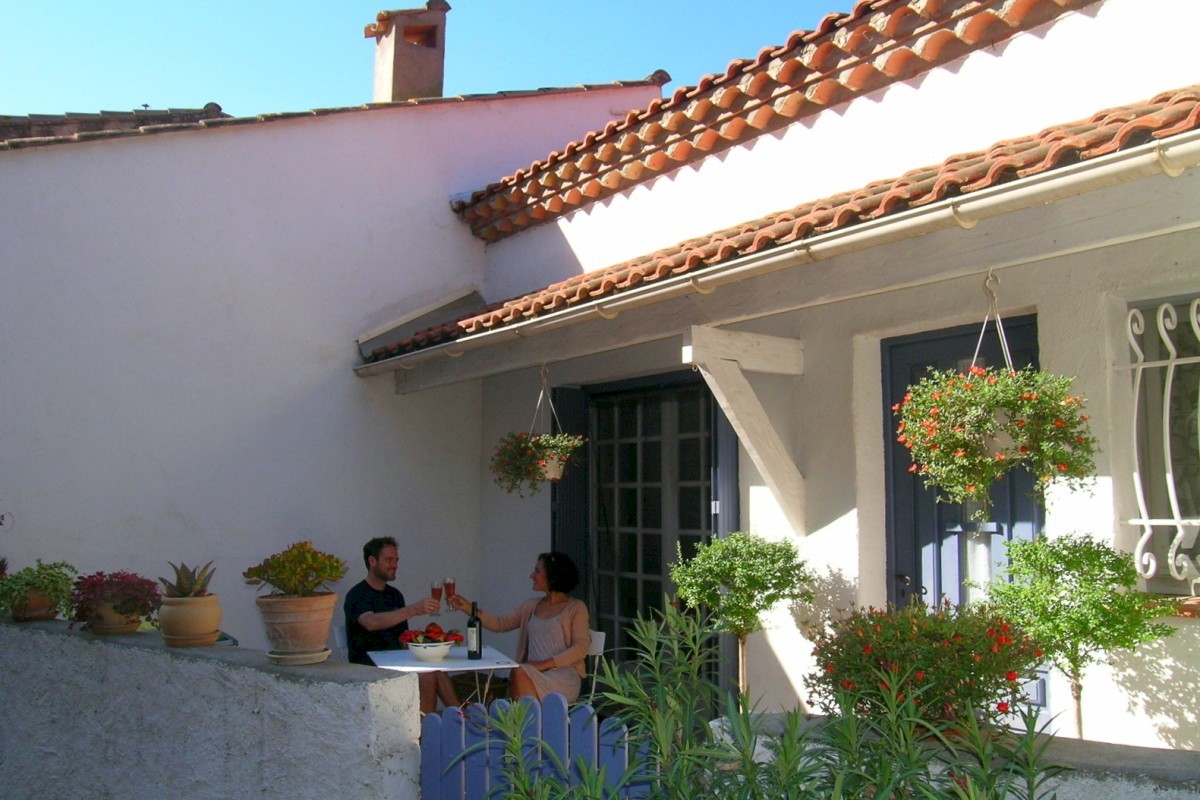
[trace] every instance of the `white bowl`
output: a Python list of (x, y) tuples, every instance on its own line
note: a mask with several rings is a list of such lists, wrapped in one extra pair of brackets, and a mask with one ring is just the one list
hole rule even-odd
[(440, 661), (446, 658), (453, 643), (448, 641), (447, 642), (427, 643), (421, 643), (411, 642), (407, 644), (408, 648), (419, 661), (428, 662)]

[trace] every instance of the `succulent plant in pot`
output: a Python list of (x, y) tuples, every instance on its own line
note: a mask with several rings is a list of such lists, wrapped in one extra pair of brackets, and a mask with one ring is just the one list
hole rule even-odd
[(192, 568), (182, 562), (178, 565), (169, 562), (175, 573), (175, 581), (160, 577), (159, 581), (165, 591), (158, 617), (159, 627), (166, 645), (177, 647), (207, 646), (214, 643), (220, 635), (219, 627), (222, 615), (218, 596), (209, 592), (207, 587), (215, 571), (211, 561), (202, 567)]
[(143, 621), (152, 617), (161, 605), (161, 594), (155, 582), (138, 574), (125, 571), (107, 573), (100, 571), (76, 579), (71, 598), (71, 617), (76, 622), (84, 622), (89, 631), (99, 634), (119, 634), (136, 632)]
[(65, 562), (45, 563), (38, 559), (35, 566), (23, 568), (0, 579), (0, 608), (11, 613), (14, 621), (48, 620), (69, 612), (72, 591), (77, 571), (73, 566)]
[(271, 648), (267, 655), (275, 663), (293, 665), (317, 663), (328, 658), (330, 651), (326, 645), (330, 623), (337, 601), (337, 595), (326, 587), (341, 579), (347, 570), (346, 562), (336, 556), (315, 549), (309, 540), (295, 543), (243, 572), (243, 577), (249, 585), (272, 587), (275, 592), (256, 598), (256, 603), (262, 616)]

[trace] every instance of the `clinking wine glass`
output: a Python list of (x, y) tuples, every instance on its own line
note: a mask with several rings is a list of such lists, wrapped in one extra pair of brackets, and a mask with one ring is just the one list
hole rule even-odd
[(450, 606), (450, 600), (456, 595), (456, 580), (454, 576), (448, 576), (443, 579), (443, 583), (448, 609)]
[(431, 588), (430, 590), (431, 596), (438, 604), (438, 609), (432, 614), (436, 616), (440, 615), (442, 593), (443, 591), (443, 585), (441, 581), (435, 581), (437, 580), (431, 582)]

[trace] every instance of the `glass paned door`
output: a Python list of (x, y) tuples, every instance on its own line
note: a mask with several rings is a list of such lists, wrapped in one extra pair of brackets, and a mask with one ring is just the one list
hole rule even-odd
[(607, 634), (610, 652), (618, 658), (631, 643), (623, 638), (625, 628), (640, 614), (662, 609), (671, 588), (668, 571), (679, 546), (686, 557), (693, 553), (697, 544), (708, 541), (712, 531), (711, 495), (712, 491), (711, 398), (702, 387), (694, 386), (594, 396), (591, 405), (590, 438), (594, 453), (591, 502), (596, 588), (595, 625)]

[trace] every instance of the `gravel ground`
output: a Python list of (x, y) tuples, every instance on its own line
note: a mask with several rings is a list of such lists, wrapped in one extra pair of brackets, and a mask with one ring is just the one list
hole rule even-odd
[(1094, 777), (1081, 775), (1072, 775), (1063, 779), (1057, 788), (1058, 800), (1197, 800), (1200, 796), (1200, 788), (1194, 789), (1167, 788), (1156, 785), (1149, 781), (1136, 781), (1113, 777), (1098, 779)]

